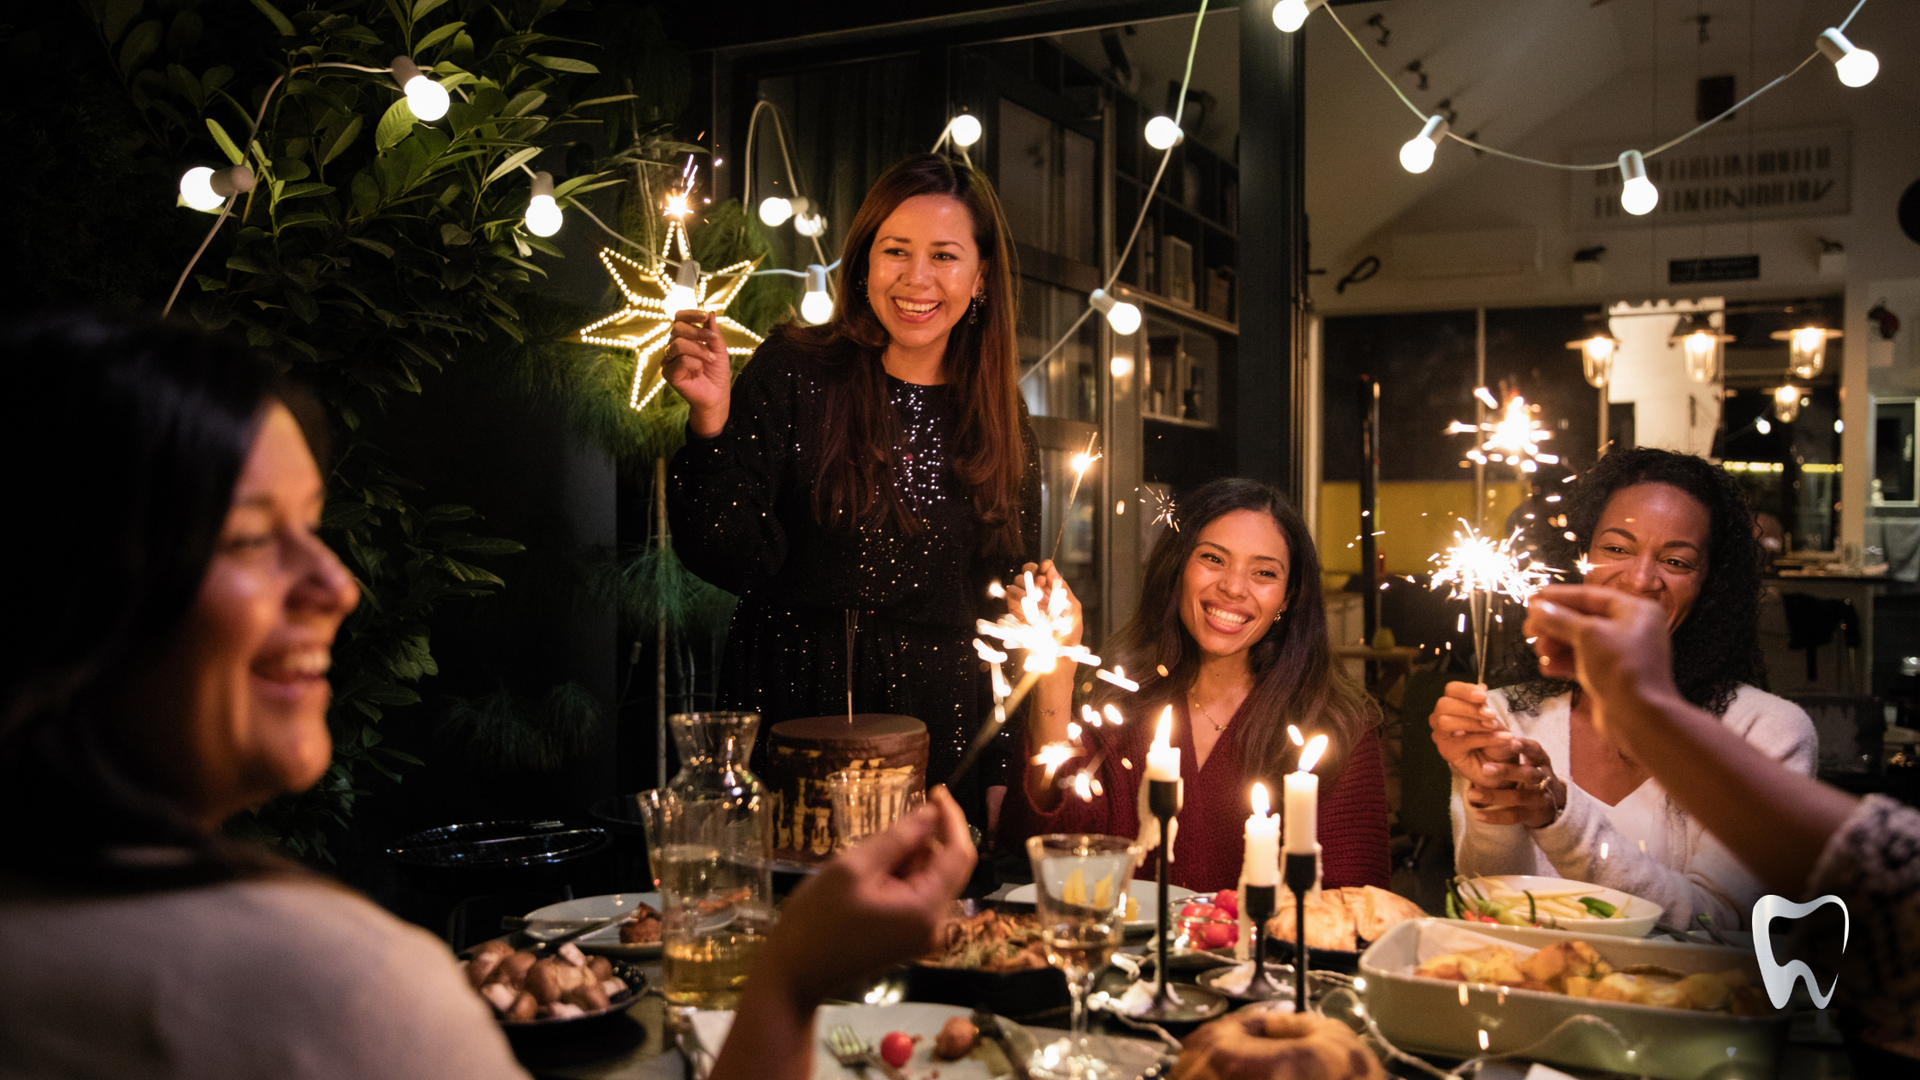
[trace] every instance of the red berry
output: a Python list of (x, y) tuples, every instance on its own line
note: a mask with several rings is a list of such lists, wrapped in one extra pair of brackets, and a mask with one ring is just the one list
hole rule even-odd
[(1237, 939), (1238, 926), (1230, 923), (1216, 922), (1207, 924), (1199, 930), (1204, 946), (1211, 949), (1231, 947)]
[(880, 1055), (885, 1062), (895, 1068), (903, 1068), (913, 1054), (913, 1040), (905, 1034), (897, 1031), (888, 1033), (880, 1042)]
[(1232, 889), (1226, 889), (1218, 892), (1213, 899), (1213, 905), (1225, 912), (1230, 917), (1238, 918), (1238, 899), (1236, 891)]

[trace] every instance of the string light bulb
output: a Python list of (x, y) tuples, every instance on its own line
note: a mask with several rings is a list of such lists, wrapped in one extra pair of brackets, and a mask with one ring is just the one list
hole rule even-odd
[(1754, 424), (1758, 433), (1764, 436), (1770, 434), (1772, 429), (1771, 423), (1763, 416), (1755, 419)]
[(1791, 385), (1783, 385), (1774, 391), (1774, 415), (1781, 423), (1791, 423), (1797, 418), (1801, 405), (1801, 392), (1799, 387)]
[(1404, 143), (1399, 154), (1400, 163), (1409, 173), (1420, 174), (1428, 170), (1432, 165), (1439, 142), (1445, 136), (1449, 126), (1445, 116), (1436, 114), (1428, 118), (1418, 135)]
[(1323, 0), (1279, 0), (1272, 11), (1272, 18), (1276, 27), (1283, 32), (1291, 33), (1299, 30), (1312, 10), (1320, 5)]
[(825, 234), (827, 226), (825, 217), (813, 205), (808, 199), (797, 198), (793, 200), (794, 216), (793, 220), (795, 231), (804, 237), (818, 238)]
[(777, 227), (785, 223), (793, 214), (793, 203), (784, 197), (769, 196), (760, 203), (758, 214), (763, 223), (769, 227)]
[(537, 236), (550, 237), (559, 231), (563, 222), (563, 215), (553, 196), (554, 185), (551, 175), (543, 170), (534, 174), (531, 186), (530, 197), (524, 217), (524, 223), (527, 230)]
[(819, 264), (810, 264), (806, 271), (806, 291), (800, 306), (800, 313), (803, 320), (811, 325), (820, 325), (830, 320), (835, 306), (826, 286), (826, 268)]
[(446, 115), (450, 106), (450, 98), (445, 88), (425, 75), (419, 67), (407, 56), (396, 56), (391, 63), (392, 76), (405, 93), (409, 109), (417, 119), (427, 122), (439, 120)]
[(1183, 130), (1172, 118), (1165, 116), (1156, 116), (1147, 123), (1144, 134), (1147, 142), (1152, 148), (1159, 150), (1169, 149), (1183, 140), (1184, 136)]
[(954, 117), (949, 125), (949, 133), (954, 143), (963, 148), (970, 147), (979, 141), (984, 131), (979, 120), (971, 114), (962, 113)]
[(676, 274), (675, 283), (667, 292), (664, 298), (664, 309), (670, 317), (684, 310), (692, 309), (697, 306), (696, 289), (700, 280), (701, 268), (698, 261), (689, 257), (682, 260)]
[(1794, 375), (1803, 379), (1813, 379), (1823, 371), (1828, 339), (1844, 336), (1842, 332), (1814, 325), (1807, 325), (1798, 328), (1773, 332), (1770, 337), (1776, 340), (1786, 340), (1789, 346), (1789, 369)]
[(183, 174), (179, 182), (180, 199), (189, 207), (204, 212), (218, 211), (233, 195), (253, 190), (255, 183), (254, 173), (245, 165), (237, 165), (230, 168), (217, 171), (205, 166), (190, 168)]
[(1120, 335), (1131, 335), (1139, 330), (1142, 320), (1141, 310), (1134, 304), (1114, 298), (1101, 289), (1095, 289), (1089, 298), (1091, 306), (1103, 313), (1112, 329)]
[(1816, 42), (1818, 50), (1834, 63), (1839, 80), (1848, 87), (1862, 87), (1873, 81), (1879, 70), (1879, 60), (1873, 52), (1855, 46), (1836, 28), (1828, 28), (1821, 33)]
[(1618, 163), (1624, 182), (1620, 199), (1622, 207), (1631, 215), (1642, 216), (1652, 211), (1658, 203), (1659, 192), (1647, 177), (1642, 152), (1628, 149), (1619, 156)]

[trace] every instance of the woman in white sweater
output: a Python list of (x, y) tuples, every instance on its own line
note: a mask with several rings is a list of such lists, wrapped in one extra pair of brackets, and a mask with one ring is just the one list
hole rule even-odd
[[(1435, 743), (1454, 771), (1452, 813), (1459, 874), (1536, 874), (1588, 881), (1660, 903), (1667, 925), (1688, 926), (1702, 913), (1722, 928), (1744, 926), (1763, 885), (1663, 789), (1647, 767), (1593, 723), (1591, 703), (1573, 683), (1539, 680), (1490, 692), (1471, 684), (1451, 683), (1430, 718)], [(1767, 693), (1756, 633), (1762, 557), (1743, 496), (1733, 479), (1703, 459), (1654, 449), (1614, 450), (1584, 475), (1572, 493), (1567, 524), (1587, 551), (1586, 582), (1658, 602), (1673, 635), (1673, 679), (1687, 701), (1711, 714), (1757, 749), (1798, 773), (1811, 775), (1818, 756), (1812, 723), (1798, 706)]]

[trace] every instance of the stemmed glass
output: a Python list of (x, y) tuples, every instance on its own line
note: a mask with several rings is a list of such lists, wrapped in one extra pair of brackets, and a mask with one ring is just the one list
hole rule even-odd
[(1035, 1060), (1037, 1074), (1071, 1078), (1100, 1077), (1113, 1070), (1088, 1052), (1086, 999), (1093, 980), (1121, 945), (1130, 883), (1141, 854), (1130, 839), (1077, 833), (1029, 837), (1027, 845), (1036, 886), (1037, 901), (1049, 962), (1066, 976), (1071, 998), (1070, 1037), (1062, 1055), (1057, 1046), (1048, 1048)]

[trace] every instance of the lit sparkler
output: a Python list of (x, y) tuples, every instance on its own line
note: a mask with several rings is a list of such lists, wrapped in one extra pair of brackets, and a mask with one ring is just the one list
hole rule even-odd
[(1090, 434), (1086, 450), (1073, 456), (1070, 460), (1070, 465), (1074, 472), (1074, 478), (1070, 491), (1069, 497), (1062, 514), (1060, 527), (1054, 545), (1048, 557), (1050, 561), (1057, 557), (1058, 549), (1064, 537), (1064, 533), (1072, 514), (1077, 497), (1077, 493), (1086, 472), (1102, 456), (1094, 451), (1094, 445), (1098, 432)]
[(692, 212), (691, 201), (697, 182), (697, 170), (693, 156), (689, 154), (677, 187), (668, 191), (664, 200), (664, 214), (669, 218), (682, 221)]
[(1558, 570), (1531, 562), (1531, 553), (1514, 547), (1520, 530), (1498, 543), (1461, 521), (1463, 531), (1455, 531), (1456, 544), (1429, 559), (1438, 566), (1431, 578), (1431, 588), (1452, 585), (1452, 598), (1468, 600), (1474, 638), (1479, 682), (1484, 682), (1488, 625), (1496, 597), (1505, 596), (1524, 606), (1534, 594), (1550, 582)]
[(1145, 505), (1151, 498), (1153, 514), (1148, 524), (1163, 524), (1177, 532), (1178, 524), (1175, 515), (1175, 501), (1171, 494), (1156, 487), (1149, 487), (1145, 489), (1147, 497), (1140, 500)]
[(1494, 422), (1474, 424), (1455, 421), (1445, 430), (1447, 434), (1486, 435), (1484, 441), (1467, 452), (1466, 458), (1479, 464), (1504, 463), (1515, 467), (1524, 473), (1536, 472), (1540, 463), (1558, 464), (1558, 455), (1540, 452), (1539, 444), (1552, 436), (1552, 432), (1540, 426), (1533, 416), (1533, 408), (1518, 394), (1513, 395), (1503, 407), (1497, 404), (1486, 387), (1480, 387), (1474, 392), (1488, 407), (1498, 410), (1498, 417)]

